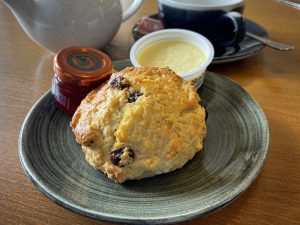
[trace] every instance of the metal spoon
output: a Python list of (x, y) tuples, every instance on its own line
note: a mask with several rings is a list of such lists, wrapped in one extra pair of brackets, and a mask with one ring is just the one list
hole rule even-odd
[(277, 42), (264, 37), (259, 36), (249, 32), (246, 32), (246, 36), (247, 36), (260, 42), (274, 49), (284, 51), (290, 50), (294, 49), (294, 46), (283, 43)]
[(287, 0), (276, 0), (277, 2), (282, 3), (297, 9), (300, 10), (300, 5), (299, 1)]

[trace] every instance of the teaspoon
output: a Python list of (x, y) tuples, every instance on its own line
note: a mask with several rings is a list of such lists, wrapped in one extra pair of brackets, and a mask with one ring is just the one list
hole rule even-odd
[(277, 50), (285, 51), (294, 49), (294, 46), (283, 43), (277, 42), (264, 37), (259, 36), (249, 32), (246, 32), (246, 36), (247, 36), (260, 42), (266, 45), (267, 46)]

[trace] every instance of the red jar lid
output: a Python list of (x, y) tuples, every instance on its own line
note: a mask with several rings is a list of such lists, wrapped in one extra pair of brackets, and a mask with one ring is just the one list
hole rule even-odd
[(62, 81), (73, 84), (79, 86), (90, 86), (99, 83), (106, 78), (112, 73), (112, 62), (110, 58), (106, 54), (101, 51), (95, 49), (83, 47), (71, 47), (62, 50), (58, 52), (54, 59), (54, 71)]

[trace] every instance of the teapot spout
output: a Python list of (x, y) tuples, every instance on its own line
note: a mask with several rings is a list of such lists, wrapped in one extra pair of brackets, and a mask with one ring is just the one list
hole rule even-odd
[(22, 7), (24, 5), (28, 5), (28, 3), (31, 3), (35, 0), (24, 0), (20, 1), (12, 0), (2, 0), (8, 7), (14, 9), (16, 7)]
[(17, 16), (17, 14), (21, 11), (25, 11), (29, 8), (34, 4), (34, 0), (24, 0), (20, 1), (12, 0), (2, 0), (7, 7), (12, 11), (15, 16)]
[(33, 26), (34, 22), (34, 15), (36, 15), (36, 9), (35, 4), (36, 0), (20, 0), (22, 1), (16, 0), (2, 0), (5, 5), (9, 8), (25, 32), (31, 39), (35, 40), (32, 36), (32, 31), (31, 27)]
[(12, 0), (1, 0), (8, 6), (13, 5), (14, 1)]
[(15, 2), (17, 1), (11, 0), (3, 0), (1, 1), (11, 9), (13, 9), (14, 8), (16, 4), (19, 4)]

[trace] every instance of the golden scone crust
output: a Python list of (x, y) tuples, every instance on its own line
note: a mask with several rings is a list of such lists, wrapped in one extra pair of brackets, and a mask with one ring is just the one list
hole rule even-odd
[(200, 98), (192, 84), (184, 80), (168, 68), (139, 68), (129, 67), (121, 71), (113, 74), (108, 82), (88, 94), (72, 117), (71, 126), (77, 141), (81, 145), (87, 161), (94, 167), (101, 170), (111, 179), (119, 183), (129, 180), (148, 177), (172, 171), (181, 167), (203, 148), (203, 139), (206, 133), (205, 118), (205, 109), (199, 105)]

